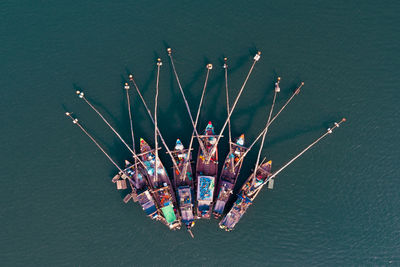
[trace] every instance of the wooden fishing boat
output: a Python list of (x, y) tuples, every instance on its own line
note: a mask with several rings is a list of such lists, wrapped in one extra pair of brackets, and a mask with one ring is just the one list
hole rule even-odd
[[(154, 152), (148, 144), (141, 137), (140, 142), (140, 146), (141, 152), (140, 156), (146, 168), (147, 174), (149, 178), (149, 183), (152, 189), (152, 192), (157, 205), (161, 211), (162, 217), (162, 222), (167, 225), (171, 230), (180, 229), (181, 223), (179, 214), (176, 208), (176, 200), (172, 186), (170, 180), (166, 171), (164, 167), (159, 158), (155, 156)], [(157, 169), (157, 175), (155, 174)]]
[(271, 175), (271, 168), (272, 160), (267, 162), (263, 163), (257, 168), (255, 175), (251, 174), (242, 187), (232, 208), (219, 223), (220, 228), (224, 229), (227, 231), (231, 231), (235, 226), (253, 202), (258, 193), (261, 189), (265, 182)]
[(127, 160), (125, 160), (126, 167), (123, 172), (129, 177), (122, 177), (128, 179), (132, 192), (131, 194), (125, 197), (124, 201), (127, 202), (132, 198), (134, 202), (139, 202), (142, 208), (150, 218), (158, 220), (160, 217), (159, 211), (156, 206), (156, 203), (153, 197), (149, 187), (147, 174), (145, 170), (142, 166), (138, 165), (132, 164)]
[(244, 153), (248, 150), (244, 145), (244, 134), (242, 134), (235, 142), (231, 142), (230, 147), (230, 151), (227, 156), (223, 165), (217, 188), (216, 192), (217, 196), (213, 212), (215, 218), (222, 216), (226, 205), (230, 198), (233, 193), (234, 188), (242, 166), (243, 161), (239, 161)]
[(187, 162), (188, 150), (189, 149), (185, 149), (182, 143), (178, 138), (173, 152), (171, 153), (173, 154), (178, 166), (178, 169), (174, 167), (173, 169), (175, 190), (176, 192), (182, 221), (185, 225), (188, 230), (195, 225), (194, 218), (194, 182), (191, 164), (190, 158)]
[[(216, 137), (214, 132), (214, 128), (211, 122), (209, 122), (205, 130), (204, 135), (198, 137), (202, 140), (206, 151), (199, 149), (196, 167), (197, 201), (196, 206), (197, 218), (210, 218), (211, 213), (213, 205), (213, 199), (214, 195), (215, 187), (218, 171), (218, 150), (213, 147), (216, 141)], [(207, 164), (207, 157), (211, 158), (210, 159)], [(212, 155), (207, 154), (213, 151)]]

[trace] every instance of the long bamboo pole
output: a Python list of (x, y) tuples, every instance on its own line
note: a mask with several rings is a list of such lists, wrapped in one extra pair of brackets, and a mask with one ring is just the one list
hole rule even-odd
[[(130, 124), (131, 137), (132, 141), (132, 149), (136, 155), (135, 142), (133, 126), (133, 122), (131, 108), (129, 92), (130, 87), (127, 82), (126, 84), (125, 82), (124, 88), (126, 92), (126, 96), (127, 102), (128, 112)], [(136, 181), (138, 178), (137, 159), (138, 158), (134, 158), (135, 174)]]
[[(276, 99), (278, 92), (280, 92), (279, 84), (280, 82), (280, 77), (278, 77), (278, 80), (275, 87), (273, 100), (269, 115), (267, 123), (267, 125), (270, 123), (273, 111), (275, 104)], [(262, 138), (261, 145), (259, 149), (257, 158), (254, 170), (254, 177), (256, 174), (256, 172), (259, 161), (264, 144), (265, 138), (268, 131), (268, 128), (266, 128), (266, 130), (263, 135)]]
[(179, 88), (185, 103), (186, 108), (190, 118), (195, 133), (201, 149), (206, 156), (207, 151), (205, 148), (204, 144), (200, 137), (196, 128), (196, 126), (191, 113), (190, 108), (188, 103), (181, 85), (179, 77), (177, 73), (172, 55), (172, 50), (171, 48), (167, 48), (168, 55), (170, 59), (171, 64), (173, 69), (174, 74), (177, 81), (178, 85)]
[(255, 55), (253, 59), (253, 63), (246, 77), (245, 81), (244, 81), (240, 90), (234, 102), (232, 107), (231, 107), (227, 118), (219, 134), (215, 143), (212, 147), (209, 154), (207, 156), (205, 160), (206, 164), (209, 163), (210, 160), (217, 147), (219, 141), (222, 136), (224, 130), (227, 125), (239, 99), (242, 93), (251, 74), (253, 70), (255, 65), (259, 60), (261, 56), (261, 52), (259, 50), (256, 55)]
[(154, 123), (155, 129), (154, 129), (155, 149), (155, 181), (157, 184), (158, 180), (158, 137), (157, 133), (158, 128), (157, 121), (157, 109), (158, 101), (159, 87), (159, 83), (160, 67), (162, 66), (162, 62), (160, 58), (158, 58), (157, 63), (157, 70), (156, 89), (155, 99), (154, 116)]
[(99, 111), (89, 102), (82, 91), (76, 91), (77, 96), (82, 99), (91, 107), (91, 109), (95, 111), (98, 115), (106, 124), (114, 133), (127, 148), (131, 153), (133, 157), (141, 163), (141, 165), (145, 166), (144, 164), (132, 149), (120, 135), (111, 125)]
[(275, 177), (282, 171), (291, 164), (298, 158), (324, 138), (328, 135), (334, 132), (333, 131), (333, 130), (341, 126), (339, 125), (346, 121), (346, 118), (341, 118), (343, 119), (339, 122), (335, 122), (333, 127), (327, 129), (326, 133), (325, 133), (308, 146), (302, 151), (293, 158), (283, 166), (277, 171), (270, 176), (263, 184), (266, 184), (267, 182)]
[(73, 123), (79, 127), (92, 141), (101, 151), (109, 160), (120, 172), (126, 175), (126, 177), (129, 177), (127, 173), (118, 166), (118, 165), (108, 154), (102, 147), (87, 131), (84, 127), (80, 124), (78, 119), (73, 117), (72, 114), (72, 112), (66, 112), (65, 114), (71, 119)]
[[(196, 116), (194, 127), (197, 127), (199, 117), (203, 101), (206, 90), (207, 85), (208, 81), (209, 73), (212, 68), (212, 64), (207, 64), (206, 69), (207, 67), (207, 71), (205, 80), (201, 97)], [(184, 166), (181, 173), (180, 174), (180, 179), (183, 180), (185, 176), (187, 169), (190, 163), (191, 153), (193, 143), (195, 134), (195, 131), (193, 130), (190, 141), (189, 146), (187, 157), (185, 160)]]
[(235, 169), (237, 167), (244, 158), (250, 151), (257, 142), (263, 135), (264, 133), (275, 120), (287, 106), (292, 100), (294, 97), (295, 96), (299, 94), (300, 90), (304, 84), (304, 82), (301, 83), (301, 84), (294, 92), (291, 96), (282, 107), (275, 116), (271, 119), (269, 123), (267, 122), (264, 128), (253, 142), (248, 148), (244, 154), (240, 157), (238, 161), (235, 165)]
[[(134, 79), (132, 74), (130, 74), (129, 77), (130, 82), (133, 84), (144, 106), (153, 124), (155, 124), (155, 121), (147, 104), (143, 96), (140, 91), (138, 86)], [(171, 159), (172, 163), (173, 163), (174, 167), (178, 169), (178, 166), (172, 154), (172, 153), (168, 147), (161, 133), (157, 127), (157, 131), (160, 138)]]

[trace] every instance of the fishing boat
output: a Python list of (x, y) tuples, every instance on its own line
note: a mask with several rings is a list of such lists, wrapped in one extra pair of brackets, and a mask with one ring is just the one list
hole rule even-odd
[[(218, 171), (218, 151), (216, 148), (212, 149), (216, 141), (216, 137), (214, 132), (214, 128), (211, 122), (209, 122), (205, 130), (204, 135), (200, 135), (199, 137), (203, 143), (206, 151), (199, 149), (196, 167), (197, 200), (197, 204), (196, 211), (198, 218), (210, 218), (211, 213), (213, 205), (213, 199), (214, 195), (215, 187)], [(210, 159), (207, 163), (207, 156)], [(213, 153), (210, 155), (207, 153)]]
[(154, 153), (154, 152), (145, 140), (141, 138), (140, 141), (140, 148), (141, 152), (140, 156), (142, 161), (146, 168), (147, 173), (149, 178), (149, 183), (152, 189), (154, 198), (155, 198), (157, 205), (161, 210), (162, 218), (162, 222), (167, 225), (171, 230), (180, 229), (181, 223), (179, 214), (176, 209), (176, 200), (172, 186), (167, 173), (163, 165), (158, 157)]
[(220, 222), (219, 225), (221, 229), (225, 229), (227, 231), (231, 231), (235, 226), (253, 202), (258, 193), (261, 189), (265, 182), (271, 175), (271, 167), (272, 161), (267, 161), (269, 162), (262, 163), (257, 169), (255, 173), (251, 174), (242, 187), (232, 208), (231, 209)]
[(192, 169), (190, 159), (191, 158), (187, 159), (188, 155), (188, 149), (184, 149), (182, 142), (178, 139), (177, 139), (173, 154), (178, 166), (178, 169), (174, 167), (173, 169), (174, 177), (174, 183), (175, 189), (177, 196), (182, 221), (185, 225), (188, 231), (195, 225), (194, 218), (194, 183)]
[(142, 166), (138, 165), (136, 171), (135, 164), (131, 164), (128, 160), (125, 160), (125, 167), (124, 172), (127, 176), (132, 192), (131, 194), (126, 196), (124, 200), (127, 203), (131, 197), (135, 202), (139, 202), (142, 208), (149, 217), (156, 220), (159, 219), (159, 213), (154, 199), (152, 195), (148, 184), (148, 180), (146, 172)]
[(216, 192), (217, 192), (217, 197), (213, 213), (215, 218), (218, 218), (223, 215), (224, 209), (232, 194), (243, 163), (242, 160), (239, 164), (240, 159), (247, 149), (244, 145), (244, 134), (242, 134), (235, 142), (231, 142), (230, 147), (230, 151), (227, 156), (224, 163), (221, 173)]

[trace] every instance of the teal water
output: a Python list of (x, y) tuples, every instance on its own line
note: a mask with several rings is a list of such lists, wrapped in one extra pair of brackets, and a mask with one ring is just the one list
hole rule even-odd
[[(0, 5), (1, 192), (1, 266), (57, 266), (232, 265), (314, 266), (385, 265), (400, 266), (399, 149), (399, 49), (400, 5), (398, 1), (283, 1), (162, 1), (158, 2), (108, 1), (2, 1)], [(128, 141), (130, 135), (122, 84), (128, 72), (133, 72), (150, 106), (154, 105), (155, 75), (155, 59), (160, 56), (164, 61), (160, 80), (159, 127), (171, 147), (179, 136), (187, 147), (191, 130), (190, 122), (172, 74), (165, 49), (168, 45), (173, 48), (177, 68), (193, 112), (199, 100), (205, 75), (205, 63), (214, 64), (201, 118), (202, 129), (210, 119), (219, 131), (226, 117), (221, 59), (229, 56), (231, 100), (238, 91), (250, 65), (255, 49), (264, 52), (232, 117), (232, 130), (234, 137), (244, 132), (250, 143), (265, 122), (272, 98), (274, 80), (281, 75), (282, 81), (277, 107), (281, 106), (299, 82), (305, 81), (304, 89), (270, 129), (262, 155), (273, 160), (273, 169), (277, 169), (320, 134), (336, 120), (346, 116), (349, 121), (279, 175), (273, 191), (263, 191), (232, 233), (227, 233), (218, 229), (216, 220), (197, 222), (193, 231), (196, 237), (193, 241), (185, 231), (171, 232), (164, 225), (148, 220), (137, 204), (123, 204), (121, 195), (110, 181), (116, 170), (88, 139), (64, 115), (65, 110), (74, 111), (83, 124), (104, 146), (119, 164), (130, 154), (88, 107), (75, 96), (75, 88), (81, 88)], [(138, 98), (133, 94), (136, 137), (144, 137), (152, 144), (153, 128)], [(250, 173), (257, 155), (256, 148), (246, 159), (239, 179), (242, 183)], [(227, 142), (225, 137), (220, 147), (220, 158), (225, 158)], [(162, 160), (170, 168), (171, 162), (163, 152)]]

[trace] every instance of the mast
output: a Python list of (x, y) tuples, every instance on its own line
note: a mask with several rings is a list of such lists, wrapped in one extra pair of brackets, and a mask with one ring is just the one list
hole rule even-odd
[(259, 50), (256, 55), (255, 55), (253, 59), (253, 63), (250, 69), (242, 86), (234, 102), (232, 107), (229, 112), (227, 119), (224, 124), (219, 134), (215, 143), (212, 147), (211, 151), (210, 152), (206, 157), (206, 161), (205, 159), (206, 164), (209, 163), (210, 160), (212, 155), (215, 151), (217, 147), (219, 141), (222, 135), (224, 130), (227, 125), (239, 99), (242, 93), (251, 74), (254, 68), (255, 64), (259, 61), (261, 54), (261, 53)]
[[(194, 126), (196, 129), (198, 121), (202, 105), (206, 89), (208, 81), (209, 73), (213, 66), (211, 65), (213, 64), (208, 64), (206, 65), (207, 71), (206, 76), (200, 101), (197, 112)], [(180, 174), (180, 179), (183, 180), (185, 176), (187, 168), (190, 163), (190, 156), (194, 139), (195, 133), (195, 131), (193, 130), (190, 141), (188, 151), (187, 157), (185, 161), (184, 166), (181, 173)]]
[[(155, 122), (150, 110), (147, 105), (140, 91), (138, 86), (135, 81), (132, 74), (130, 74), (129, 77), (129, 79), (134, 86), (145, 108), (153, 124), (155, 124)], [(178, 166), (172, 154), (172, 153), (168, 147), (161, 133), (157, 127), (157, 132), (167, 152), (171, 158), (174, 167), (178, 169)]]
[(102, 152), (117, 169), (122, 173), (126, 175), (126, 177), (129, 177), (116, 163), (108, 154), (99, 144), (86, 130), (79, 122), (77, 118), (72, 117), (72, 112), (66, 112), (65, 114), (71, 119), (73, 123), (79, 127), (92, 141)]
[(172, 50), (171, 48), (167, 48), (168, 55), (170, 59), (171, 64), (173, 69), (174, 74), (177, 81), (178, 85), (179, 88), (185, 103), (187, 111), (189, 115), (195, 133), (201, 149), (206, 156), (207, 151), (205, 148), (203, 141), (200, 138), (194, 121), (191, 113), (190, 108), (184, 93), (178, 76), (174, 63), (172, 55)]
[(158, 101), (159, 85), (159, 81), (160, 67), (162, 66), (162, 62), (160, 58), (158, 58), (157, 61), (157, 70), (156, 89), (155, 99), (154, 118), (154, 124), (155, 128), (154, 132), (155, 144), (155, 182), (158, 182), (158, 174), (157, 170), (158, 166), (158, 143), (157, 128), (158, 130), (157, 121), (157, 107)]
[[(278, 91), (279, 93), (280, 91), (280, 89), (279, 84), (281, 79), (282, 78), (278, 77), (278, 81), (275, 83), (275, 87), (273, 100), (269, 115), (267, 123), (269, 126), (272, 115), (276, 99)], [(265, 139), (268, 129), (268, 127), (267, 127), (263, 134), (261, 144), (259, 149), (257, 158), (254, 171), (253, 176), (256, 177), (256, 173), (260, 158), (261, 154), (264, 144)]]
[[(127, 82), (126, 84), (125, 82), (124, 89), (126, 90), (126, 94), (128, 110), (130, 125), (131, 134), (132, 142), (132, 148), (135, 154), (136, 154), (135, 145), (134, 133), (133, 128), (133, 123), (131, 111), (131, 107), (130, 100), (129, 91), (130, 87)], [(135, 158), (134, 157), (135, 175), (137, 181), (138, 176), (137, 163), (137, 159)]]
[(250, 151), (257, 142), (263, 135), (264, 133), (272, 123), (280, 114), (292, 100), (298, 93), (299, 95), (300, 90), (304, 84), (304, 82), (302, 82), (300, 86), (296, 89), (292, 95), (286, 102), (278, 112), (270, 121), (268, 124), (268, 121), (265, 127), (260, 133), (258, 136), (248, 148), (244, 154), (240, 157), (238, 161), (235, 165), (236, 168), (244, 158)]

